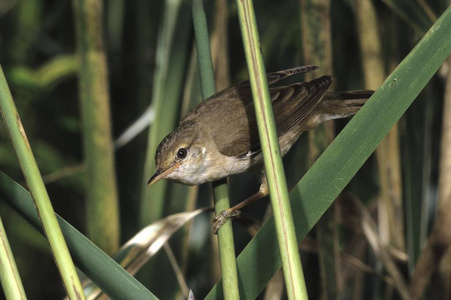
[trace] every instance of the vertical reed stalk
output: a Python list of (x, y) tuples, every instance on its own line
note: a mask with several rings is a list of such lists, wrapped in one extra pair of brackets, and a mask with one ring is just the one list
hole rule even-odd
[(189, 4), (187, 0), (165, 1), (164, 16), (158, 37), (156, 53), (156, 64), (153, 82), (152, 104), (155, 111), (155, 119), (149, 131), (146, 159), (144, 167), (143, 177), (143, 188), (141, 197), (140, 218), (140, 225), (145, 226), (161, 218), (163, 215), (166, 202), (166, 190), (169, 182), (163, 180), (158, 182), (150, 188), (144, 185), (155, 171), (155, 157), (156, 149), (161, 140), (174, 129), (178, 119), (179, 104), (182, 93), (183, 81), (185, 77), (185, 69), (188, 59), (189, 32), (191, 25), (190, 15), (187, 10)]
[(444, 226), (446, 227), (445, 234), (442, 235), (442, 242), (447, 242), (447, 248), (444, 259), (442, 261), (441, 270), (440, 270), (444, 288), (443, 296), (448, 299), (451, 297), (451, 214), (448, 213), (451, 211), (451, 185), (449, 184), (451, 181), (451, 57), (449, 57), (447, 61), (448, 71), (446, 78), (444, 98), (441, 145), (439, 175), (439, 210), (442, 210), (441, 214), (445, 214), (449, 224)]
[[(451, 30), (451, 8), (448, 8), (415, 47), (387, 78), (370, 99), (339, 134), (299, 182), (290, 194), (298, 238), (303, 239), (309, 231), (354, 176), (378, 145), (408, 108), (443, 63), (451, 53), (451, 40), (448, 35)], [(250, 299), (256, 298), (281, 265), (276, 244), (272, 239), (274, 232), (274, 218), (270, 218), (253, 239), (239, 255), (237, 261), (240, 280), (240, 292)], [(214, 299), (222, 287), (219, 283), (209, 294), (205, 299)]]
[[(333, 74), (332, 69), (332, 46), (330, 16), (330, 0), (301, 0), (301, 27), (302, 43), (304, 50), (304, 60), (305, 64), (313, 64), (321, 67), (321, 72), (327, 74)], [(340, 289), (339, 284), (340, 264), (338, 238), (336, 230), (337, 223), (335, 219), (335, 205), (332, 205), (325, 213), (317, 224), (316, 229), (318, 245), (319, 263), (320, 268), (322, 297), (326, 299), (338, 299)], [(334, 137), (334, 122), (327, 122), (308, 132), (309, 141), (310, 163), (313, 164), (332, 141)], [(306, 73), (306, 80), (310, 80), (314, 79), (313, 73)]]
[(50, 200), (25, 132), (10, 91), (3, 73), (3, 69), (0, 66), (0, 108), (2, 116), (8, 130), (23, 173), (42, 223), (43, 228), (50, 245), (50, 247), (70, 299), (85, 299), (81, 285), (74, 265), (58, 223)]
[(260, 141), (268, 183), (271, 202), (275, 220), (276, 230), (287, 292), (289, 299), (306, 299), (307, 295), (297, 242), (296, 235), (286, 182), (274, 119), (269, 91), (263, 59), (260, 49), (259, 37), (253, 5), (251, 0), (237, 0), (240, 25), (248, 68), (256, 115)]
[[(376, 150), (379, 174), (381, 193), (383, 204), (380, 208), (380, 213), (383, 217), (379, 221), (381, 227), (382, 225), (381, 236), (386, 243), (402, 251), (405, 251), (404, 230), (404, 218), (402, 198), (401, 165), (400, 167), (400, 151), (398, 127), (396, 124)], [(375, 8), (370, 0), (360, 0), (356, 2), (356, 14), (358, 23), (360, 43), (362, 52), (365, 87), (369, 89), (377, 89), (385, 79), (384, 64), (382, 56), (382, 48), (378, 31), (378, 23)], [(382, 224), (384, 219), (387, 224)], [(384, 232), (388, 234), (384, 237)]]
[[(228, 4), (228, 0), (217, 0), (215, 6), (213, 31), (211, 35), (211, 54), (215, 76), (215, 81), (216, 89), (220, 91), (230, 86), (228, 36), (228, 18), (229, 20)], [(212, 239), (213, 254), (212, 261), (218, 262), (220, 261), (219, 254), (219, 244), (216, 237)], [(219, 263), (213, 263), (212, 268), (213, 276), (218, 275), (214, 278), (215, 282), (221, 275), (221, 268)]]
[(3, 290), (5, 295), (7, 299), (27, 299), (19, 273), (17, 267), (6, 233), (6, 232), (2, 221), (0, 217), (0, 279)]
[[(208, 31), (208, 27), (202, 0), (192, 0), (193, 10), (193, 15), (196, 43), (198, 55), (199, 70), (201, 79), (201, 83), (203, 98), (205, 99), (211, 96), (216, 92), (214, 75), (210, 47)], [(238, 281), (232, 225), (230, 221), (221, 227), (218, 233), (219, 249), (221, 265), (222, 282), (224, 287), (223, 291), (224, 299), (239, 299)], [(215, 202), (215, 211), (218, 215), (222, 211), (228, 209), (230, 206), (228, 195), (227, 179), (212, 183)]]
[(213, 65), (215, 72), (215, 81), (217, 90), (222, 90), (230, 86), (229, 64), (228, 43), (228, 9), (226, 0), (216, 0), (215, 17), (215, 22), (211, 39), (212, 57)]
[[(164, 14), (161, 18), (157, 40), (152, 96), (150, 100), (155, 112), (155, 118), (148, 132), (146, 155), (143, 173), (140, 208), (140, 226), (144, 227), (162, 218), (169, 204), (168, 188), (172, 185), (164, 179), (149, 187), (145, 184), (155, 171), (155, 155), (157, 147), (161, 140), (175, 128), (179, 118), (180, 101), (183, 94), (184, 81), (186, 76), (186, 66), (189, 60), (190, 52), (192, 23), (188, 0), (164, 0)], [(177, 291), (176, 282), (164, 280), (166, 270), (169, 270), (163, 253), (159, 253), (149, 264), (147, 270), (141, 273), (141, 280), (152, 287), (156, 293), (164, 293), (164, 298), (174, 298)]]
[[(155, 299), (156, 297), (151, 293), (136, 279), (127, 272), (110, 257), (103, 252), (88, 239), (72, 226), (58, 215), (55, 215), (57, 219), (78, 269), (93, 281), (100, 288), (113, 299), (123, 299), (127, 297), (133, 297), (136, 299)], [(6, 203), (22, 216), (31, 225), (42, 234), (44, 233), (38, 213), (30, 195), (24, 188), (0, 171), (0, 199)]]
[(87, 170), (87, 199), (86, 208), (88, 233), (93, 242), (109, 254), (113, 253), (118, 249), (120, 232), (117, 189), (112, 142), (109, 100), (108, 75), (105, 53), (103, 47), (103, 32), (102, 28), (103, 12), (103, 6), (101, 1), (91, 0), (74, 0), (73, 5), (77, 30), (77, 43), (80, 62), (80, 75), (79, 84), (83, 125), (84, 150)]
[(43, 21), (42, 18), (44, 14), (43, 12), (44, 2), (37, 0), (29, 0), (27, 1), (22, 1), (17, 3), (16, 12), (16, 20), (14, 28), (14, 38), (12, 41), (12, 45), (10, 48), (10, 54), (13, 61), (18, 64), (26, 64), (32, 60), (34, 52), (30, 51), (33, 47), (37, 39), (38, 34), (41, 29)]
[[(451, 248), (451, 188), (450, 184), (451, 170), (451, 68), (449, 68), (446, 81), (443, 113), (439, 176), (438, 203), (437, 217), (426, 244), (422, 251), (412, 276), (411, 287), (414, 297), (419, 298), (422, 294), (434, 271), (442, 260), (444, 255), (448, 255)], [(451, 65), (451, 58), (448, 58), (448, 65)]]

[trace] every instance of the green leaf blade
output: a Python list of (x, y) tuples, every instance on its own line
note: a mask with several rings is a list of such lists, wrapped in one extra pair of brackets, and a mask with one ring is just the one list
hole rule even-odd
[[(298, 240), (303, 239), (375, 149), (379, 143), (403, 114), (445, 60), (451, 53), (451, 39), (449, 35), (451, 31), (451, 7), (445, 12), (418, 44), (393, 72), (337, 137), (318, 160), (300, 181), (290, 195)], [(240, 279), (240, 293), (243, 299), (253, 299), (262, 291), (266, 284), (280, 267), (280, 261), (275, 240), (274, 222), (271, 218), (238, 257), (238, 271)], [(223, 288), (217, 284), (205, 299), (212, 299)]]

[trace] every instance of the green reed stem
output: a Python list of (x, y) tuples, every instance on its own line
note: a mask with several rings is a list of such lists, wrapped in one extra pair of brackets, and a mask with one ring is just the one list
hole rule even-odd
[[(449, 35), (451, 31), (451, 9), (449, 7), (418, 44), (391, 74), (330, 145), (290, 193), (290, 197), (295, 217), (298, 239), (303, 239), (357, 172), (373, 151), (415, 99), (437, 70), (451, 53), (451, 39)], [(240, 291), (242, 298), (253, 299), (258, 296), (281, 265), (277, 244), (273, 241), (274, 231), (274, 218), (270, 218), (253, 239), (239, 255), (237, 261), (240, 280)], [(216, 295), (221, 293), (222, 286), (218, 283), (205, 299), (215, 299)]]
[[(75, 228), (59, 216), (56, 215), (58, 221), (77, 268), (81, 271), (109, 296), (113, 299), (156, 299), (156, 297), (150, 292), (136, 279), (132, 276), (110, 257), (101, 250)], [(0, 200), (6, 203), (22, 216), (28, 222), (43, 235), (43, 232), (39, 217), (34, 204), (30, 195), (24, 188), (0, 171)]]
[[(212, 63), (207, 22), (202, 0), (193, 0), (192, 4), (194, 25), (200, 75), (203, 98), (205, 99), (216, 93), (213, 67)], [(221, 264), (222, 280), (224, 287), (223, 294), (225, 299), (239, 299), (238, 281), (234, 243), (232, 225), (230, 221), (222, 226), (218, 232), (218, 236), (220, 257)], [(222, 211), (230, 207), (228, 192), (227, 181), (224, 179), (212, 184), (215, 203), (215, 211), (218, 215)]]
[(4, 293), (7, 299), (27, 299), (20, 276), (17, 267), (6, 233), (6, 232), (2, 221), (0, 217), (0, 278)]
[(3, 70), (0, 66), (0, 107), (2, 116), (9, 133), (24, 176), (34, 201), (43, 226), (44, 231), (49, 242), (51, 250), (59, 270), (68, 295), (70, 299), (85, 299), (81, 285), (72, 260), (57, 220), (50, 200), (25, 132), (3, 72)]
[(118, 249), (120, 232), (118, 196), (114, 160), (114, 153), (111, 129), (107, 64), (103, 43), (102, 24), (103, 6), (101, 1), (91, 0), (74, 0), (73, 4), (77, 29), (77, 44), (80, 63), (80, 72), (79, 85), (83, 126), (84, 155), (87, 169), (87, 186), (86, 219), (88, 232), (91, 240), (106, 252), (112, 254)]
[(260, 139), (272, 207), (274, 215), (277, 236), (287, 292), (289, 299), (308, 299), (298, 247), (292, 212), (289, 200), (288, 192), (275, 123), (263, 59), (260, 49), (259, 37), (253, 5), (251, 0), (237, 0), (240, 24), (248, 67)]

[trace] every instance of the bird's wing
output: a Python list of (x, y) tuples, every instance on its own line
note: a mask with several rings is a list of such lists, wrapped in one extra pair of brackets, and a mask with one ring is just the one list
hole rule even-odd
[[(311, 65), (307, 65), (305, 66), (300, 66), (293, 68), (288, 69), (275, 72), (266, 74), (268, 83), (270, 85), (288, 77), (299, 74), (304, 74), (318, 69), (319, 67), (320, 66)], [(250, 81), (246, 80), (237, 84), (237, 86), (239, 86), (250, 85)]]
[(209, 131), (218, 151), (224, 155), (237, 157), (252, 153), (254, 150), (259, 151), (260, 147), (254, 109), (252, 99), (252, 94), (249, 86), (233, 86), (217, 94), (215, 98), (206, 103), (209, 107), (204, 107), (205, 111), (209, 111), (211, 113), (201, 113), (211, 126), (208, 130)]
[(294, 127), (300, 124), (312, 111), (321, 101), (332, 82), (332, 76), (323, 76), (309, 82), (297, 83), (280, 89), (280, 94), (273, 102), (273, 108), (278, 135), (279, 137), (288, 132)]
[[(234, 89), (234, 94), (229, 94), (222, 101), (218, 101), (218, 105), (224, 106), (220, 109), (214, 110), (219, 114), (209, 114), (213, 118), (226, 118), (228, 122), (209, 122), (209, 124), (221, 124), (216, 128), (212, 128), (211, 132), (219, 133), (212, 137), (218, 149), (223, 155), (238, 157), (249, 155), (253, 155), (259, 152), (261, 148), (258, 136), (258, 132), (251, 92), (249, 88), (241, 86)], [(330, 76), (324, 76), (309, 82), (293, 84), (289, 86), (272, 88), (270, 90), (270, 94), (273, 106), (277, 131), (279, 137), (304, 120), (314, 108), (318, 105), (333, 80)], [(232, 101), (234, 105), (230, 105)]]

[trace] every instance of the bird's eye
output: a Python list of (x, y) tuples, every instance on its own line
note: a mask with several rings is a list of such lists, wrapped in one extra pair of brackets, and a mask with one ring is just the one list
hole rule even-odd
[(187, 154), (187, 149), (183, 148), (179, 148), (181, 149), (178, 149), (177, 153), (177, 157), (181, 159), (182, 159), (186, 158)]

